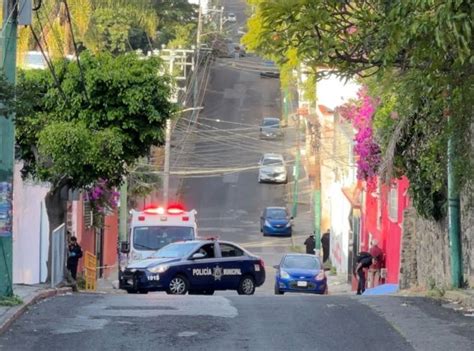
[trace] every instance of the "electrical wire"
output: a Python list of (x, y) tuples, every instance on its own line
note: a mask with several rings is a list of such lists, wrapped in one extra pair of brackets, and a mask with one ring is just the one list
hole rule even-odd
[(80, 60), (77, 45), (75, 38), (74, 31), (72, 23), (71, 16), (67, 0), (62, 0), (65, 6), (69, 27), (70, 27), (71, 37), (73, 44), (74, 49), (77, 62), (80, 73), (81, 83), (86, 101), (90, 103), (88, 94), (87, 93), (86, 85), (85, 83), (84, 74)]

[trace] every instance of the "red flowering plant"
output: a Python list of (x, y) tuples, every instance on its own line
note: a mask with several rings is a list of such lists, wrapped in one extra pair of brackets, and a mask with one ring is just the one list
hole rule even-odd
[(381, 161), (381, 149), (374, 137), (373, 126), (373, 119), (378, 101), (367, 94), (367, 88), (363, 87), (358, 91), (358, 99), (353, 101), (348, 102), (337, 109), (338, 113), (345, 119), (350, 122), (356, 131), (354, 140), (355, 144), (354, 151), (357, 156), (357, 179), (368, 180), (376, 175), (378, 167)]
[(114, 187), (110, 186), (107, 180), (99, 179), (91, 188), (87, 190), (87, 196), (93, 210), (95, 214), (101, 218), (107, 214), (118, 206), (119, 198), (120, 194), (116, 191)]

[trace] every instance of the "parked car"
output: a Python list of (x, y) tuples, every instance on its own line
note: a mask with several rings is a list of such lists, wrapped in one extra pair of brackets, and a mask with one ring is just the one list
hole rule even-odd
[(292, 236), (292, 224), (293, 217), (291, 217), (286, 208), (282, 207), (266, 207), (264, 210), (260, 219), (260, 230), (263, 234), (263, 236), (271, 235), (280, 236)]
[(260, 127), (260, 138), (263, 139), (277, 139), (282, 137), (283, 136), (283, 132), (280, 124), (280, 120), (279, 118), (271, 117), (265, 117), (262, 121)]
[(285, 183), (285, 185), (288, 181), (288, 174), (286, 164), (282, 155), (272, 153), (268, 153), (263, 155), (259, 163), (259, 167), (258, 182), (260, 183), (264, 182)]
[(230, 12), (227, 17), (227, 21), (230, 23), (233, 23), (237, 22), (237, 19), (235, 14), (231, 12)]
[(276, 294), (280, 295), (286, 292), (298, 292), (318, 294), (328, 294), (327, 278), (324, 269), (320, 260), (317, 256), (306, 254), (286, 254), (282, 259), (279, 265), (273, 267), (276, 269), (275, 285), (274, 289)]
[(269, 71), (263, 71), (265, 72), (260, 72), (261, 79), (262, 78), (280, 78), (280, 74), (279, 72)]

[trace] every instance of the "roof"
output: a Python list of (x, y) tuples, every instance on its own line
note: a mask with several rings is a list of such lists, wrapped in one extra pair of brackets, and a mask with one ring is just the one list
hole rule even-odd
[(266, 116), (268, 117), (263, 117), (263, 120), (275, 120), (279, 121), (281, 120), (277, 117), (276, 117)]
[(280, 210), (285, 210), (286, 212), (286, 208), (284, 207), (269, 206), (265, 208), (267, 209)]

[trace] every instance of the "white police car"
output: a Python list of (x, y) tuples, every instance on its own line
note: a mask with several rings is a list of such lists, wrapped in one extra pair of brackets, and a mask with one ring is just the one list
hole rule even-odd
[(187, 293), (212, 295), (217, 290), (235, 290), (242, 295), (251, 295), (255, 293), (255, 288), (261, 286), (265, 280), (265, 270), (263, 260), (235, 244), (230, 242), (214, 240), (194, 240), (169, 244), (150, 256), (150, 258), (133, 263), (126, 267), (120, 278), (120, 288), (125, 290), (129, 293), (147, 293), (151, 291), (165, 291), (169, 294), (183, 295)]

